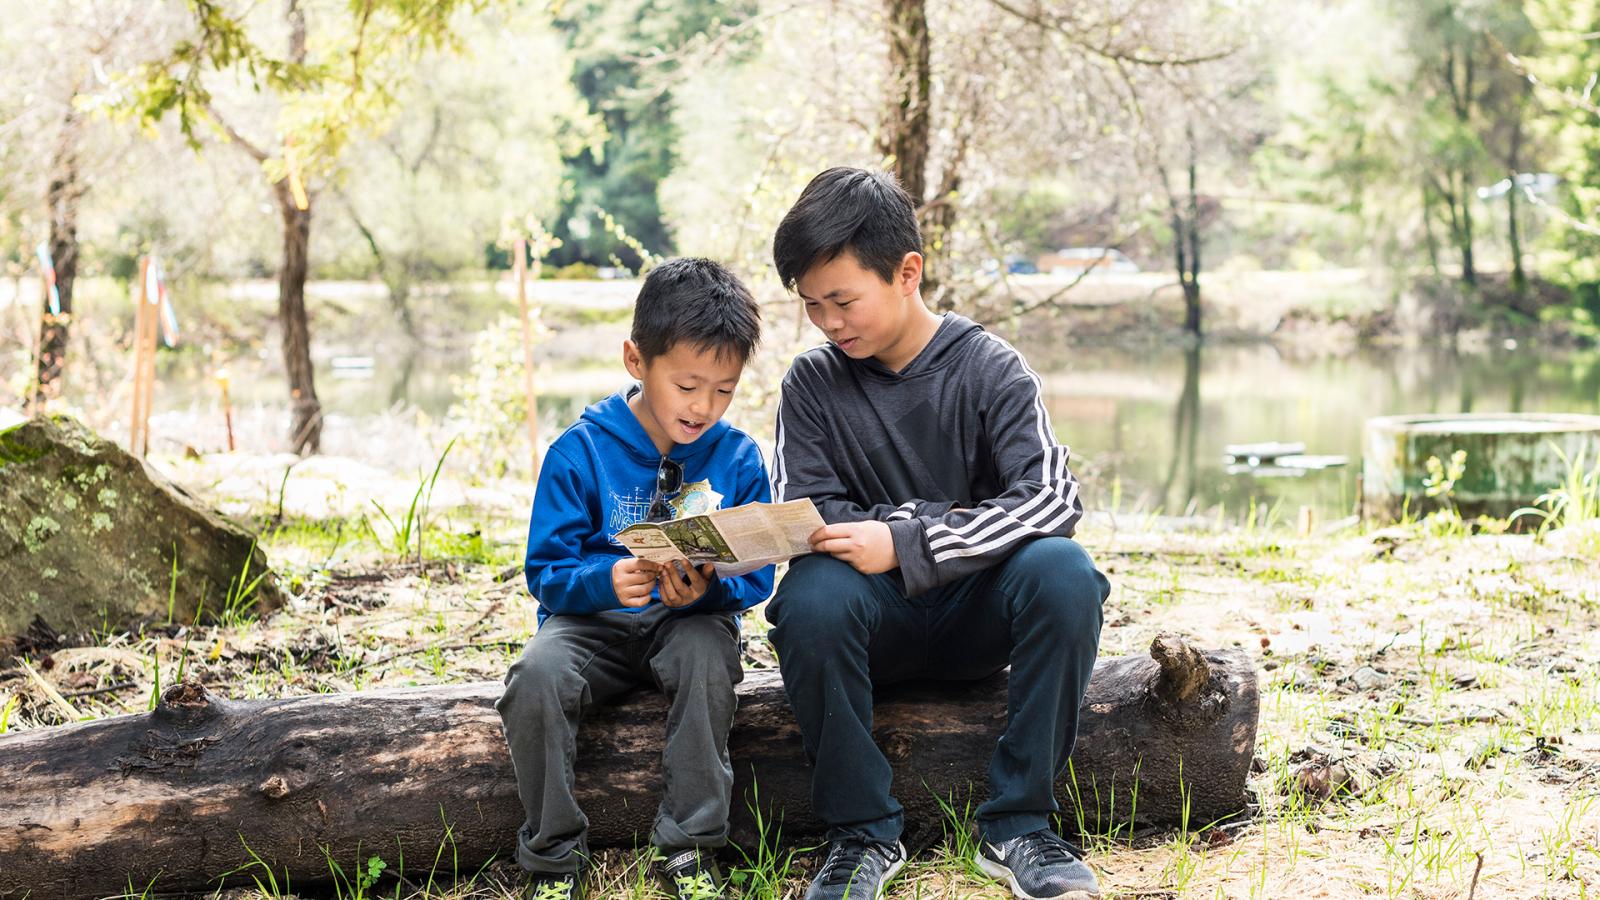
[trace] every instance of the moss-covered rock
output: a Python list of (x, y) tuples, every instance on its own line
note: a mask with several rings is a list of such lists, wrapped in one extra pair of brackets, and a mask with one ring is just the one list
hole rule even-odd
[(68, 417), (35, 418), (0, 431), (0, 636), (22, 633), (36, 615), (59, 632), (126, 626), (142, 621), (192, 621), (200, 613), (211, 619), (228, 611), (255, 613), (278, 607), (282, 596), (254, 537), (145, 464)]

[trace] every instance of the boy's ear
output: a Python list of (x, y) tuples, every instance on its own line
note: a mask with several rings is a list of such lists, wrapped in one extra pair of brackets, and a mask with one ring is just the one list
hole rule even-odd
[(644, 374), (644, 361), (643, 356), (637, 345), (630, 339), (625, 339), (623, 343), (623, 359), (624, 365), (630, 376), (637, 380), (643, 380)]
[(901, 293), (908, 296), (920, 289), (920, 284), (924, 263), (923, 255), (915, 251), (909, 251), (903, 257), (897, 272), (896, 286)]

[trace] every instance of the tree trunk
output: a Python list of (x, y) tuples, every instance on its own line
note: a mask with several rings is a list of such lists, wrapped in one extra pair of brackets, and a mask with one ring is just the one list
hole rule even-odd
[(1508, 219), (1508, 236), (1512, 265), (1511, 286), (1518, 299), (1526, 297), (1528, 289), (1526, 274), (1523, 265), (1523, 256), (1520, 232), (1518, 225), (1518, 195), (1521, 189), (1518, 180), (1523, 130), (1521, 106), (1517, 110), (1517, 118), (1512, 127), (1509, 151), (1509, 168), (1510, 188), (1507, 193)]
[(308, 257), (311, 210), (297, 208), (288, 183), (286, 179), (273, 186), (283, 223), (283, 254), (279, 276), (279, 320), (282, 333), (282, 349), (291, 398), (292, 420), (290, 439), (293, 452), (302, 455), (317, 453), (320, 449), (322, 414), (315, 388), (309, 345), (309, 328), (305, 304), (305, 287), (308, 275)]
[[(509, 857), (523, 816), (495, 703), (502, 685), (489, 682), (264, 701), (226, 701), (189, 682), (167, 690), (155, 712), (25, 732), (0, 743), (0, 897), (90, 897), (136, 890), (212, 890), (221, 876), (259, 858), (298, 887), (330, 877), (325, 852), (348, 872), (357, 859), (375, 855), (424, 878), (442, 848), (442, 874), (473, 871), (492, 855)], [(1084, 701), (1076, 752), (1057, 789), (1067, 827), (1100, 831), (1137, 822), (1198, 825), (1242, 812), (1255, 743), (1259, 703), (1254, 664), (1242, 650), (1200, 654), (1181, 640), (1163, 636), (1146, 655), (1100, 660)], [(975, 682), (912, 685), (879, 694), (874, 733), (894, 768), (898, 796), (906, 809), (908, 843), (924, 846), (940, 833), (942, 797), (961, 810), (986, 781), (987, 764), (1005, 720), (1006, 675)], [(766, 669), (746, 676), (730, 745), (735, 772), (732, 839), (754, 853), (759, 838), (753, 812), (759, 808), (773, 841), (805, 847), (823, 832), (809, 809), (810, 769), (777, 672)], [(661, 790), (660, 745), (666, 706), (659, 692), (646, 691), (591, 715), (578, 740), (577, 795), (590, 820), (591, 847), (631, 847), (649, 833)], [(228, 880), (248, 883), (250, 870)]]
[(1181, 273), (1185, 303), (1185, 332), (1198, 341), (1202, 336), (1201, 319), (1201, 288), (1198, 276), (1201, 270), (1200, 247), (1200, 224), (1197, 188), (1197, 147), (1192, 125), (1186, 131), (1188, 150), (1188, 209), (1186, 237), (1189, 245), (1187, 273)]
[(885, 17), (889, 50), (888, 79), (880, 141), (881, 152), (893, 158), (893, 172), (917, 206), (926, 201), (926, 171), (929, 153), (931, 72), (929, 31), (924, 0), (885, 0)]
[(49, 249), (55, 269), (56, 287), (60, 302), (59, 315), (51, 314), (48, 298), (48, 286), (41, 318), (39, 346), (31, 405), (37, 411), (52, 398), (59, 395), (65, 356), (68, 348), (73, 294), (78, 256), (77, 221), (82, 189), (79, 182), (78, 153), (83, 124), (82, 113), (69, 101), (62, 122), (46, 195), (49, 212)]
[[(290, 440), (293, 453), (304, 455), (319, 453), (323, 420), (320, 404), (316, 394), (309, 345), (309, 328), (305, 306), (305, 285), (307, 280), (311, 211), (309, 201), (303, 210), (296, 204), (289, 178), (285, 178), (273, 186), (283, 223), (283, 254), (280, 272), (279, 316), (286, 373), (290, 390), (292, 417)], [(286, 0), (285, 14), (289, 29), (288, 57), (295, 63), (305, 63), (307, 30), (305, 13), (298, 0)]]

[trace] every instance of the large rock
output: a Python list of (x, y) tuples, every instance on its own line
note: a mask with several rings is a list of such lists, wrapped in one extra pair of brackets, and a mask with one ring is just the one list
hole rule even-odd
[(0, 431), (0, 635), (18, 635), (38, 616), (58, 633), (168, 619), (190, 623), (202, 610), (210, 618), (224, 613), (231, 602), (235, 611), (255, 613), (278, 607), (283, 597), (252, 534), (205, 507), (202, 502), (137, 459), (68, 417), (35, 418)]

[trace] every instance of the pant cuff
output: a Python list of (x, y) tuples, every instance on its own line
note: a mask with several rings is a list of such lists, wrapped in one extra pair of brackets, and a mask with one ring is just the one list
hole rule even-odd
[(976, 824), (980, 839), (992, 843), (998, 843), (1050, 827), (1048, 814), (1038, 813), (1021, 813), (991, 818), (980, 818)]

